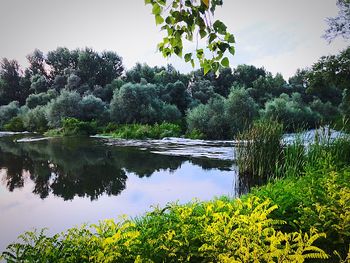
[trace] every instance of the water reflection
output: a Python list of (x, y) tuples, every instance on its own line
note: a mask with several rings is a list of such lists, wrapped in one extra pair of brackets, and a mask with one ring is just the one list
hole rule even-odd
[[(89, 198), (94, 201), (103, 195), (118, 195), (126, 188), (127, 173), (132, 173), (141, 178), (150, 176), (157, 171), (166, 170), (172, 172), (178, 169), (189, 158), (155, 154), (145, 151), (141, 151), (135, 148), (110, 146), (103, 144), (99, 139), (83, 138), (58, 138), (27, 143), (16, 142), (20, 137), (0, 137), (0, 168), (3, 174), (2, 182), (10, 192), (17, 188), (23, 188), (27, 179), (34, 183), (33, 193), (44, 199), (51, 194), (70, 201), (76, 196)], [(232, 169), (232, 161), (226, 161), (203, 159), (192, 159), (191, 163), (204, 169), (213, 169), (228, 170)]]

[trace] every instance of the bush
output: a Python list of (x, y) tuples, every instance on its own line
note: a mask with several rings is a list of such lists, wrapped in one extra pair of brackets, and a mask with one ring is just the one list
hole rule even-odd
[(211, 99), (206, 105), (202, 104), (194, 108), (187, 113), (186, 119), (188, 127), (188, 133), (191, 134), (195, 130), (204, 135), (206, 139), (222, 139), (227, 138), (230, 130), (229, 125), (226, 118), (225, 111), (225, 100), (221, 97), (217, 97), (219, 98)]
[(81, 99), (80, 95), (76, 92), (74, 92), (63, 90), (59, 96), (54, 100), (51, 101), (47, 106), (47, 116), (48, 122), (50, 127), (61, 127), (61, 119), (73, 117), (74, 118), (78, 118), (80, 113), (79, 110), (79, 103)]
[(9, 131), (20, 132), (25, 131), (25, 128), (23, 123), (23, 119), (19, 116), (12, 118), (8, 123), (4, 125), (4, 130)]
[(39, 262), (81, 262), (87, 260), (95, 262), (171, 262), (176, 261), (185, 262), (276, 262), (303, 262), (309, 258), (327, 258), (326, 254), (314, 245), (315, 241), (324, 236), (313, 230), (303, 233), (298, 232), (286, 233), (279, 230), (284, 221), (271, 219), (270, 215), (277, 207), (268, 200), (264, 201), (253, 197), (243, 201), (239, 199), (234, 201), (220, 200), (200, 203), (196, 202), (185, 205), (170, 204), (166, 209), (157, 208), (143, 217), (132, 220), (125, 219), (118, 223), (111, 220), (106, 220), (97, 225), (86, 227), (70, 229), (65, 233), (51, 237), (45, 236), (43, 232), (36, 233), (28, 232), (21, 237), (25, 244), (13, 244), (9, 246), (7, 252), (3, 253), (3, 258), (19, 261), (24, 261), (30, 259)]
[(50, 102), (50, 101), (58, 96), (57, 92), (54, 90), (50, 90), (47, 92), (45, 92), (37, 94), (31, 94), (27, 97), (26, 101), (26, 105), (29, 109), (33, 109), (38, 106), (43, 106)]
[(301, 97), (299, 93), (293, 93), (291, 97), (286, 94), (281, 94), (280, 97), (271, 100), (265, 103), (265, 107), (261, 112), (261, 116), (266, 120), (275, 120), (283, 124), (285, 128), (289, 131), (294, 131), (300, 128), (311, 128), (315, 127), (320, 120), (320, 115), (314, 112), (307, 106), (302, 102)]
[(23, 119), (24, 125), (28, 131), (44, 132), (47, 131), (48, 127), (47, 115), (45, 106), (39, 106), (35, 108), (30, 110), (24, 114)]
[(158, 96), (155, 85), (133, 84), (129, 83), (122, 86), (119, 90), (115, 90), (113, 98), (110, 105), (111, 120), (123, 124), (137, 123), (146, 124), (152, 124), (167, 121), (173, 121), (181, 117), (181, 114), (176, 106), (166, 104), (158, 98)]
[(14, 101), (8, 104), (9, 105), (0, 106), (0, 128), (4, 126), (4, 124), (8, 123), (11, 119), (17, 116), (19, 112), (19, 103), (18, 101)]
[(181, 136), (181, 128), (178, 124), (166, 123), (164, 122), (160, 124), (150, 125), (133, 124), (125, 125), (119, 125), (115, 128), (113, 124), (109, 124), (106, 128), (107, 134), (112, 134), (113, 137), (127, 139), (159, 139), (167, 137), (177, 137)]
[(89, 96), (84, 96), (81, 101), (79, 101), (79, 116), (81, 120), (86, 121), (99, 120), (103, 120), (107, 118), (108, 116), (107, 109), (107, 105), (100, 98), (96, 98), (96, 97), (92, 95), (87, 95)]
[(230, 137), (242, 131), (247, 128), (258, 114), (258, 107), (252, 98), (245, 89), (241, 88), (235, 88), (231, 90), (231, 91), (228, 97), (225, 102), (226, 110), (225, 108), (225, 113), (227, 117), (227, 120), (230, 126)]
[(97, 124), (95, 121), (89, 122), (80, 121), (80, 120), (73, 118), (67, 118), (62, 121), (62, 123), (63, 123), (61, 132), (63, 136), (82, 135), (92, 135), (97, 133)]

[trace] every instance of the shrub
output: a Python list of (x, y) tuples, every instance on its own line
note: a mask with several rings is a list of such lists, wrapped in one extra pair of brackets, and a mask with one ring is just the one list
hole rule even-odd
[(19, 103), (18, 101), (14, 101), (8, 104), (9, 105), (0, 106), (0, 128), (4, 126), (3, 125), (10, 121), (10, 120), (18, 115), (19, 111)]
[(181, 128), (178, 124), (166, 123), (164, 122), (160, 124), (150, 125), (133, 124), (123, 125), (117, 125), (115, 128), (113, 124), (108, 125), (105, 130), (109, 131), (113, 136), (117, 138), (132, 139), (160, 139), (166, 137), (179, 137), (181, 134)]
[(48, 122), (50, 127), (60, 127), (61, 125), (61, 121), (62, 119), (71, 117), (75, 118), (79, 117), (79, 103), (81, 99), (80, 95), (76, 92), (74, 92), (63, 90), (59, 96), (54, 100), (51, 101), (47, 106), (47, 116)]
[(96, 98), (96, 97), (92, 95), (87, 95), (89, 96), (84, 96), (81, 101), (79, 101), (79, 116), (81, 120), (86, 121), (98, 120), (102, 120), (107, 118), (107, 106), (100, 98)]
[(186, 119), (188, 127), (188, 133), (191, 134), (195, 130), (199, 132), (204, 135), (208, 139), (223, 139), (228, 137), (229, 129), (229, 125), (226, 119), (225, 110), (224, 99), (221, 97), (217, 97), (219, 98), (211, 99), (206, 105), (202, 104), (194, 108), (187, 113)]
[(4, 130), (9, 131), (20, 132), (25, 131), (25, 127), (24, 126), (22, 117), (18, 116), (13, 118), (12, 118), (8, 123), (4, 125)]
[(283, 124), (285, 128), (289, 131), (293, 131), (300, 128), (308, 128), (315, 127), (320, 120), (320, 115), (312, 111), (308, 106), (304, 105), (301, 99), (301, 95), (297, 93), (293, 93), (291, 97), (286, 94), (281, 94), (280, 97), (271, 100), (265, 103), (265, 107), (261, 112), (261, 116), (266, 120), (276, 120)]
[(62, 121), (63, 125), (62, 126), (62, 135), (66, 136), (77, 135), (89, 135), (96, 134), (97, 132), (97, 124), (95, 121), (89, 122), (80, 121), (80, 120), (73, 118), (67, 118)]
[(158, 98), (158, 96), (155, 85), (145, 84), (133, 84), (129, 83), (122, 86), (119, 90), (115, 90), (113, 98), (110, 105), (111, 120), (123, 124), (137, 123), (146, 124), (152, 124), (167, 121), (172, 121), (181, 117), (181, 114), (175, 105), (170, 105), (166, 104)]
[(25, 113), (23, 117), (23, 121), (24, 125), (28, 131), (32, 131), (43, 132), (47, 131), (48, 127), (47, 115), (45, 106), (39, 106), (33, 109), (32, 109)]
[(227, 117), (227, 120), (230, 126), (230, 137), (242, 131), (250, 125), (254, 119), (258, 114), (258, 107), (252, 98), (245, 89), (241, 88), (234, 88), (229, 95), (225, 102), (226, 110), (225, 108), (225, 113)]
[(45, 105), (50, 102), (50, 101), (58, 96), (57, 92), (54, 90), (50, 90), (47, 92), (45, 92), (37, 94), (31, 94), (27, 97), (26, 101), (26, 105), (29, 109), (33, 109), (38, 106), (42, 106)]
[(134, 220), (125, 219), (118, 223), (111, 220), (106, 220), (97, 225), (86, 227), (70, 229), (65, 233), (51, 237), (47, 237), (41, 232), (37, 233), (29, 232), (21, 236), (23, 244), (11, 244), (3, 254), (3, 258), (19, 261), (33, 260), (39, 262), (81, 262), (87, 260), (95, 262), (171, 262), (175, 261), (200, 262), (275, 262), (303, 262), (309, 258), (327, 258), (326, 253), (314, 245), (315, 241), (324, 236), (313, 229), (307, 233), (296, 232), (286, 233), (279, 230), (284, 221), (271, 219), (270, 215), (277, 207), (267, 200), (263, 201), (255, 197), (243, 201), (238, 199), (232, 202), (227, 200), (218, 200), (200, 203), (196, 202), (185, 205), (170, 204), (167, 208), (163, 209), (158, 208), (142, 217)]

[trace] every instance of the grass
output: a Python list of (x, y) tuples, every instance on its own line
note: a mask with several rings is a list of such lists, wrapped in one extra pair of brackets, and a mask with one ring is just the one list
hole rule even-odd
[(180, 125), (169, 123), (162, 122), (164, 123), (151, 125), (143, 124), (145, 125), (139, 124), (128, 124), (120, 125), (112, 124), (108, 125), (102, 135), (109, 135), (115, 138), (130, 139), (159, 139), (167, 137), (181, 137), (181, 129)]
[(280, 162), (283, 145), (282, 147), (283, 126), (276, 122), (255, 122), (251, 128), (238, 135), (236, 139), (245, 143), (239, 144), (236, 151), (237, 163), (239, 168), (240, 174), (253, 177), (261, 183), (266, 181), (267, 179), (271, 179), (275, 174), (276, 167)]

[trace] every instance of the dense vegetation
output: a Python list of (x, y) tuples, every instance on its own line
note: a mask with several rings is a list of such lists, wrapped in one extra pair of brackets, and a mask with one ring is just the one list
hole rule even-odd
[[(177, 261), (194, 262), (303, 262), (307, 260), (311, 262), (347, 262), (350, 258), (350, 171), (349, 167), (350, 153), (350, 141), (348, 136), (335, 141), (325, 138), (315, 140), (314, 144), (306, 148), (300, 141), (281, 149), (283, 156), (281, 163), (285, 169), (277, 171), (271, 177), (283, 177), (237, 199), (224, 197), (207, 202), (192, 202), (184, 205), (170, 204), (163, 208), (156, 208), (143, 216), (134, 219), (120, 218), (117, 222), (113, 220), (105, 220), (96, 225), (73, 228), (64, 233), (48, 237), (43, 231), (26, 233), (21, 236), (21, 242), (9, 246), (2, 256), (10, 262), (173, 262)], [(254, 130), (268, 130), (271, 126), (259, 123), (252, 127), (248, 134), (252, 134)], [(273, 141), (274, 135), (266, 143)], [(300, 169), (294, 169), (297, 163)], [(268, 145), (261, 145), (265, 150)], [(296, 149), (299, 154), (295, 155)]]
[[(334, 123), (338, 124), (350, 116), (350, 47), (336, 56), (323, 57), (310, 68), (297, 71), (287, 82), (279, 73), (274, 76), (263, 68), (246, 65), (241, 65), (234, 69), (226, 68), (221, 70), (218, 76), (211, 73), (204, 75), (202, 69), (183, 75), (171, 66), (163, 67), (154, 67), (138, 64), (131, 69), (125, 70), (120, 56), (110, 51), (99, 53), (89, 48), (73, 50), (58, 48), (45, 54), (36, 49), (28, 58), (29, 66), (23, 71), (15, 60), (2, 59), (0, 66), (0, 130), (20, 131), (24, 130), (42, 132), (53, 129), (62, 129), (66, 119), (72, 118), (87, 124), (72, 129), (84, 134), (105, 131), (108, 125), (110, 133), (118, 134), (123, 133), (119, 129), (127, 124), (141, 124), (147, 127), (165, 122), (179, 125), (182, 133), (193, 137), (213, 139), (231, 138), (247, 128), (256, 119), (277, 120), (283, 124), (286, 130), (292, 131), (301, 128), (311, 128), (321, 124)], [(88, 127), (88, 131), (80, 131), (84, 127)], [(97, 131), (89, 126), (98, 127)]]

